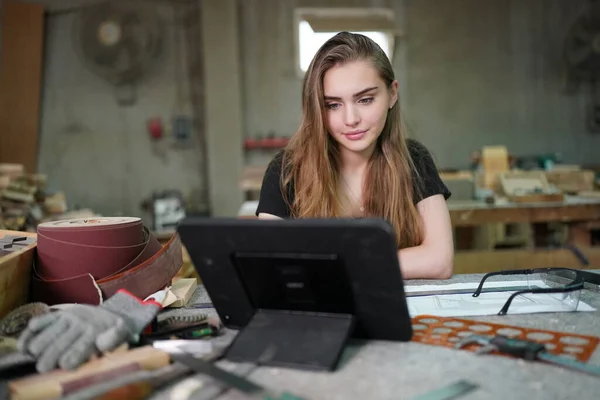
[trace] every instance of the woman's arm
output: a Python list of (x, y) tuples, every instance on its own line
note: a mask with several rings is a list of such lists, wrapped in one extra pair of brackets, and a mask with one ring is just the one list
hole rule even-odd
[(398, 255), (402, 274), (404, 279), (449, 279), (453, 273), (454, 247), (451, 221), (445, 198), (441, 193), (424, 199), (417, 203), (417, 208), (422, 220), (424, 232), (424, 239), (421, 245), (414, 247), (399, 250)]
[(266, 213), (261, 213), (263, 212), (259, 213), (258, 214), (258, 219), (269, 220), (271, 220), (284, 219), (280, 217), (272, 214)]

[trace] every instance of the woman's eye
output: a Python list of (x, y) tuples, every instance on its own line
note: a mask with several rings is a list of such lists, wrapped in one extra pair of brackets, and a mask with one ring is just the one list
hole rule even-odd
[(335, 109), (340, 105), (336, 103), (330, 103), (326, 105), (327, 108), (331, 110)]
[(368, 104), (372, 102), (373, 101), (373, 97), (367, 97), (369, 98), (364, 98), (359, 101), (360, 103), (364, 104)]

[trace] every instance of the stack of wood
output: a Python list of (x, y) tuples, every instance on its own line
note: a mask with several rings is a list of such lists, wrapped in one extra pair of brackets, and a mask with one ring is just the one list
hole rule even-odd
[(0, 229), (15, 230), (23, 230), (26, 225), (30, 211), (30, 204), (35, 201), (32, 191), (28, 187), (23, 178), (25, 175), (23, 166), (19, 164), (0, 164)]
[(478, 176), (478, 186), (490, 190), (495, 193), (499, 192), (501, 189), (500, 175), (510, 170), (508, 150), (505, 146), (484, 146), (481, 152), (481, 168), (480, 173)]
[[(42, 174), (27, 174), (22, 164), (0, 164), (0, 229), (18, 231), (28, 231), (35, 232), (38, 224), (45, 221), (59, 219), (65, 216), (67, 211), (66, 199), (64, 193), (59, 192), (53, 194), (47, 193), (46, 188), (47, 177)], [(94, 216), (92, 212), (86, 209), (85, 216)]]
[(564, 192), (570, 194), (578, 195), (583, 192), (595, 191), (595, 172), (591, 170), (583, 169), (579, 166), (575, 165), (570, 166), (562, 165), (558, 165), (551, 171), (546, 172), (548, 182)]
[(534, 170), (524, 171), (514, 170), (512, 171), (503, 173), (500, 177), (503, 195), (512, 202), (517, 203), (557, 202), (563, 202), (565, 193), (561, 189), (549, 183), (546, 171), (540, 170)]

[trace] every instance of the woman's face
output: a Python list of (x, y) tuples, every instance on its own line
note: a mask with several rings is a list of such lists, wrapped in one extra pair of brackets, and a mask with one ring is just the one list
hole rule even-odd
[(334, 66), (326, 72), (323, 79), (324, 97), (327, 127), (330, 135), (340, 144), (341, 148), (356, 153), (362, 153), (369, 156), (375, 147), (376, 142), (384, 127), (389, 109), (394, 105), (397, 99), (397, 92), (398, 82), (394, 81), (391, 90), (386, 87), (385, 83), (379, 76), (376, 70), (369, 61), (356, 61)]

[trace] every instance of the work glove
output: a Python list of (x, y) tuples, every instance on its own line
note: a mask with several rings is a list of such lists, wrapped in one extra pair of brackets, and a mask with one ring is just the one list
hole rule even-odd
[(153, 300), (143, 301), (124, 290), (120, 290), (101, 305), (97, 306), (77, 304), (30, 320), (27, 327), (20, 336), (17, 346), (21, 353), (29, 354), (36, 359), (36, 369), (41, 373), (49, 371), (59, 367), (63, 369), (73, 369), (88, 361), (93, 354), (107, 352), (112, 350), (124, 343), (138, 343), (140, 333), (151, 323), (162, 307), (159, 303)]

